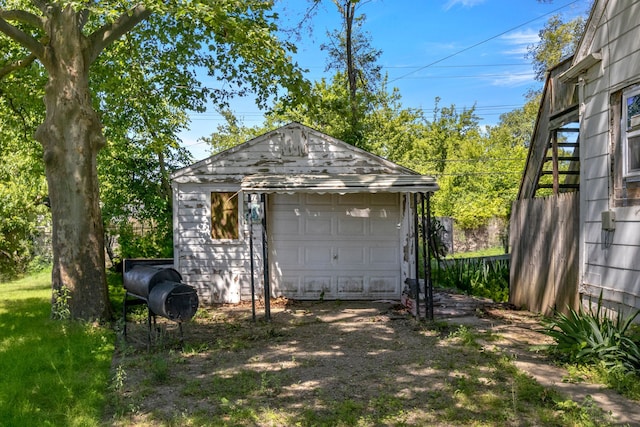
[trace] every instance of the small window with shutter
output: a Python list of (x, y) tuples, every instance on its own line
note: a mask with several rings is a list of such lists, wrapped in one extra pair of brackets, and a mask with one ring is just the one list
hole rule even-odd
[(230, 192), (211, 192), (211, 237), (215, 240), (235, 240), (239, 239), (239, 212), (238, 193)]

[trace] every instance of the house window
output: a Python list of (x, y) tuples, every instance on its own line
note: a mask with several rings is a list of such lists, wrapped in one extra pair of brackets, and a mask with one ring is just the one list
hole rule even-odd
[(233, 192), (211, 192), (211, 237), (217, 240), (224, 239), (239, 240), (239, 211), (238, 194)]
[(624, 177), (636, 177), (640, 180), (640, 85), (623, 92), (622, 107), (622, 132), (623, 164), (623, 173)]

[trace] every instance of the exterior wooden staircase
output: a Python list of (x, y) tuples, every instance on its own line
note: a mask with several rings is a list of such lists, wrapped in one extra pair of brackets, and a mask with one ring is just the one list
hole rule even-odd
[[(579, 158), (579, 109), (576, 84), (572, 79), (567, 79), (565, 73), (571, 65), (571, 56), (548, 72), (526, 164), (518, 196), (518, 200), (533, 198), (540, 194), (559, 193), (579, 190), (580, 163)], [(550, 189), (551, 191), (537, 193), (541, 189)]]

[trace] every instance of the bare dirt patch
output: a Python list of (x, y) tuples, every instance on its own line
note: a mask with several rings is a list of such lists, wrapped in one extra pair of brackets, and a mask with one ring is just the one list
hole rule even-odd
[[(183, 325), (184, 343), (180, 348), (176, 325), (159, 320), (159, 328), (148, 350), (146, 322), (129, 323), (127, 341), (121, 341), (114, 362), (113, 401), (105, 418), (110, 425), (303, 425), (563, 425), (567, 411), (558, 408), (549, 391), (515, 369), (512, 360), (530, 352), (528, 348), (546, 341), (535, 316), (482, 300), (442, 292), (436, 299), (435, 322), (418, 322), (399, 304), (391, 302), (347, 302), (341, 301), (307, 302), (278, 300), (271, 305), (271, 321), (265, 321), (263, 309), (259, 308), (254, 323), (250, 305), (223, 305), (202, 310), (194, 321)], [(603, 424), (607, 419), (594, 410), (593, 419)]]

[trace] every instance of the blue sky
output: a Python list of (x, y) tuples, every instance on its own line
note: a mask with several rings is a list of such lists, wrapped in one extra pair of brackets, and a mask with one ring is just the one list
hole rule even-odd
[[(538, 34), (550, 16), (560, 14), (566, 19), (587, 14), (591, 0), (557, 0), (541, 2), (537, 0), (370, 0), (360, 6), (358, 13), (367, 15), (363, 28), (369, 33), (372, 46), (382, 51), (379, 61), (388, 77), (390, 87), (397, 87), (402, 97), (402, 105), (407, 108), (422, 108), (431, 118), (436, 96), (440, 98), (440, 106), (454, 105), (460, 110), (474, 106), (482, 124), (492, 125), (498, 122), (500, 114), (521, 107), (525, 101), (525, 95), (530, 89), (539, 88), (542, 84), (535, 82), (532, 65), (525, 57), (527, 47), (538, 42)], [(300, 40), (291, 40), (299, 47), (294, 59), (302, 68), (308, 69), (307, 76), (312, 81), (325, 77), (330, 78), (333, 72), (325, 72), (327, 54), (320, 49), (328, 32), (338, 28), (342, 24), (332, 0), (324, 0), (311, 20), (312, 25)], [(191, 130), (180, 134), (184, 144), (198, 160), (208, 156), (208, 146), (197, 142), (199, 138), (210, 135), (222, 121), (220, 115), (211, 110), (202, 114), (192, 115)], [(309, 3), (305, 0), (281, 0), (278, 7), (284, 25), (292, 25), (299, 20)], [(232, 104), (233, 111), (247, 126), (262, 123), (262, 115), (250, 99), (239, 99)]]

